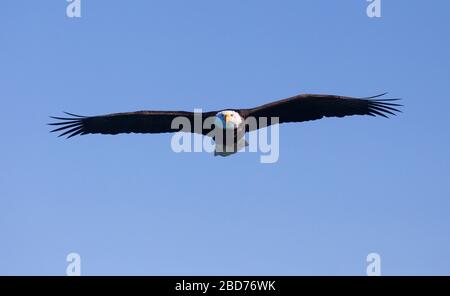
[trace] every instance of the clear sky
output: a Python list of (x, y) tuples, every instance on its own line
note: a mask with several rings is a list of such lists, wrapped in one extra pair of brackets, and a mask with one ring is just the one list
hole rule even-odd
[[(80, 253), (84, 275), (222, 275), (365, 275), (367, 253), (380, 253), (382, 274), (450, 274), (450, 139), (449, 135), (450, 83), (450, 1), (382, 0), (382, 18), (367, 18), (365, 0), (336, 1), (210, 0), (130, 1), (82, 0), (82, 18), (67, 18), (65, 1), (8, 0), (0, 5), (0, 137), (0, 275), (65, 275), (67, 253)], [(49, 133), (48, 117), (65, 111), (86, 115), (147, 109), (182, 110), (250, 107), (300, 93), (328, 93), (353, 96), (369, 96), (388, 91), (390, 97), (403, 97), (403, 113), (393, 118), (351, 117), (280, 126), (280, 160), (273, 164), (260, 164), (258, 153), (243, 153), (222, 159), (207, 153), (174, 153), (170, 147), (171, 135), (82, 136), (66, 140)]]

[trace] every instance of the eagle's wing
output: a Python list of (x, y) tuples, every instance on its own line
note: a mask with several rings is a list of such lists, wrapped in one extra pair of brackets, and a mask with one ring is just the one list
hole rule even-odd
[(326, 95), (304, 94), (273, 102), (251, 109), (243, 109), (239, 110), (241, 114), (244, 118), (255, 117), (259, 126), (259, 118), (266, 117), (269, 126), (271, 123), (270, 117), (278, 117), (279, 123), (294, 122), (300, 122), (320, 119), (324, 117), (341, 117), (353, 115), (366, 115), (387, 117), (387, 115), (395, 115), (395, 112), (402, 112), (396, 108), (402, 105), (393, 103), (399, 99), (379, 99), (383, 94), (366, 98), (357, 98), (332, 95)]
[(176, 132), (182, 130), (183, 126), (172, 128), (172, 121), (178, 117), (185, 117), (190, 123), (190, 130), (183, 130), (183, 131), (200, 133), (206, 135), (214, 128), (206, 129), (202, 126), (199, 130), (195, 129), (194, 120), (199, 120), (203, 126), (204, 119), (215, 116), (216, 112), (197, 113), (181, 111), (136, 111), (138, 112), (119, 113), (97, 116), (83, 116), (67, 113), (70, 117), (50, 117), (59, 121), (57, 122), (48, 124), (58, 127), (50, 132), (61, 132), (59, 136), (63, 136), (67, 135), (68, 138), (78, 135), (93, 134), (108, 134), (113, 135), (123, 133), (157, 133)]

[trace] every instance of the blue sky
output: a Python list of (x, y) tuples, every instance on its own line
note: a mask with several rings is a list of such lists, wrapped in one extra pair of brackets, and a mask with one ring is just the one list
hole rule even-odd
[[(450, 140), (448, 131), (450, 102), (450, 40), (449, 1), (382, 1), (382, 19), (371, 19), (366, 16), (367, 1), (273, 1), (251, 0), (131, 1), (82, 0), (82, 19), (70, 19), (65, 16), (66, 1), (3, 1), (0, 10), (0, 97), (2, 102), (0, 160), (0, 275), (65, 275), (67, 253), (76, 252), (81, 255), (83, 275), (193, 275), (261, 275), (365, 275), (367, 253), (380, 253), (382, 275), (450, 274), (450, 184)], [(283, 125), (280, 130), (280, 160), (274, 164), (260, 164), (258, 153), (242, 153), (223, 159), (207, 153), (173, 153), (170, 147), (171, 135), (84, 136), (66, 140), (49, 133), (48, 116), (66, 111), (86, 115), (147, 109), (182, 110), (250, 107), (300, 93), (329, 93), (353, 96), (368, 96), (388, 91), (390, 97), (403, 97), (404, 113), (392, 119), (356, 117)]]

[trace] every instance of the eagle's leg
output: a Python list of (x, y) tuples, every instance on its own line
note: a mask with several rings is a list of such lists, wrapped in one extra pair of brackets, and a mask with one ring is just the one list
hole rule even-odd
[(242, 139), (232, 145), (225, 146), (216, 144), (216, 149), (214, 153), (214, 156), (220, 156), (224, 157), (229, 156), (238, 152), (244, 148), (245, 147), (250, 145), (247, 142), (243, 137)]
[(244, 136), (245, 132), (240, 129), (235, 129), (233, 130), (222, 130), (221, 133), (216, 133), (214, 138), (216, 145), (214, 156), (221, 156), (225, 157), (236, 153), (246, 147), (248, 144)]

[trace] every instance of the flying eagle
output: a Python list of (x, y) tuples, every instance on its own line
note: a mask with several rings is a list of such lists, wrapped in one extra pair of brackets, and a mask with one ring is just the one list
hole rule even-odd
[[(82, 116), (64, 112), (71, 117), (50, 117), (59, 121), (48, 125), (57, 126), (50, 132), (60, 132), (60, 136), (66, 136), (70, 138), (77, 135), (96, 134), (105, 134), (114, 135), (122, 133), (162, 133), (183, 131), (201, 134), (211, 137), (216, 143), (216, 155), (225, 156), (236, 152), (247, 143), (242, 144), (244, 133), (277, 123), (301, 122), (320, 119), (324, 117), (341, 117), (355, 115), (366, 115), (387, 117), (401, 111), (396, 108), (403, 106), (394, 102), (400, 99), (380, 99), (386, 94), (363, 98), (348, 97), (333, 95), (303, 94), (248, 109), (228, 109), (198, 113), (182, 111), (142, 111), (119, 113), (95, 116)], [(178, 118), (184, 118), (186, 123), (190, 123), (188, 128), (172, 124)], [(233, 137), (229, 138), (225, 136), (229, 131), (233, 131)], [(200, 127), (195, 124), (195, 120), (200, 120)], [(250, 125), (248, 119), (255, 119)], [(209, 119), (210, 124), (205, 123)]]

